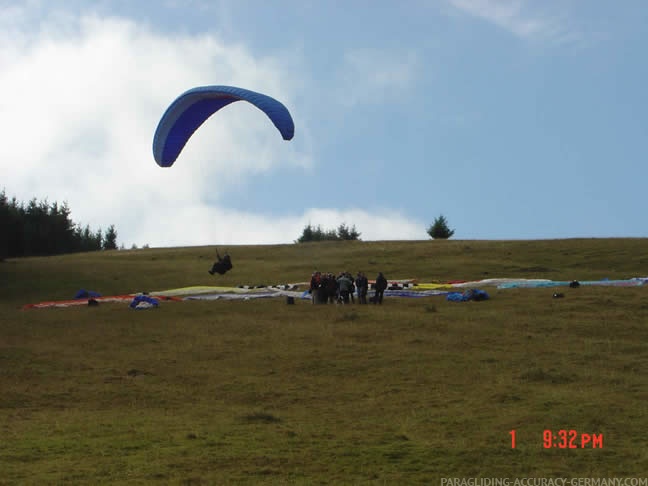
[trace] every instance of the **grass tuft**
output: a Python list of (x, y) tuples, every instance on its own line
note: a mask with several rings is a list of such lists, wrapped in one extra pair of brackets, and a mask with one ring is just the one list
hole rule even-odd
[(344, 312), (341, 315), (336, 318), (336, 321), (339, 322), (354, 321), (360, 318), (360, 315), (354, 310), (350, 311)]

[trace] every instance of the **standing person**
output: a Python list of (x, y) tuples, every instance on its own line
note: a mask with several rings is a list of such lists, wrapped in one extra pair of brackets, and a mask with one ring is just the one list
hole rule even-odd
[(326, 291), (329, 303), (333, 304), (337, 302), (339, 294), (339, 290), (337, 281), (335, 277), (332, 273), (328, 273), (327, 278), (327, 282)]
[(367, 277), (365, 276), (363, 272), (358, 272), (355, 282), (356, 287), (358, 296), (358, 300), (360, 304), (365, 304), (367, 303), (368, 281)]
[(345, 273), (341, 273), (337, 280), (338, 288), (339, 288), (340, 300), (345, 304), (349, 303), (351, 288), (352, 290), (353, 283), (352, 279), (348, 277)]
[(351, 273), (350, 272), (346, 272), (345, 274), (347, 278), (351, 281), (351, 285), (349, 297), (352, 304), (355, 304), (354, 294), (356, 291), (355, 282)]
[(382, 304), (384, 293), (388, 285), (387, 279), (385, 277), (382, 272), (379, 272), (377, 278), (376, 276), (375, 289), (374, 304)]
[(311, 277), (309, 292), (311, 295), (311, 300), (313, 304), (318, 303), (317, 293), (321, 283), (321, 273), (318, 271), (314, 271)]

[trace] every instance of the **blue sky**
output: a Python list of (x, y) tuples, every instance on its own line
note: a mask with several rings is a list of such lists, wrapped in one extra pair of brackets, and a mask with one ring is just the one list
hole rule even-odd
[[(0, 2), (0, 84), (5, 94), (0, 104), (0, 127), (6, 151), (0, 162), (1, 185), (10, 196), (68, 201), (75, 221), (96, 228), (115, 224), (120, 243), (154, 246), (291, 243), (308, 222), (329, 229), (343, 223), (356, 226), (364, 240), (427, 239), (426, 228), (443, 213), (458, 239), (531, 239), (588, 237), (648, 237), (648, 220), (645, 216), (648, 64), (646, 58), (648, 7), (641, 1), (548, 0), (266, 1), (80, 1), (63, 1)], [(285, 143), (262, 113), (245, 103), (235, 103), (208, 120), (195, 134), (173, 167), (162, 170), (153, 160), (151, 145), (157, 123), (167, 106), (185, 89), (212, 84), (242, 86), (280, 99), (292, 113), (296, 128), (294, 140)]]

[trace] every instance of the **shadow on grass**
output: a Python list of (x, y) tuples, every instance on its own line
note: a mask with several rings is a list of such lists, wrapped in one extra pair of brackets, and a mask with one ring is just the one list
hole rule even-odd
[(241, 418), (243, 422), (250, 423), (259, 423), (264, 424), (277, 423), (281, 422), (281, 419), (269, 413), (263, 412), (254, 412), (249, 414), (243, 415)]

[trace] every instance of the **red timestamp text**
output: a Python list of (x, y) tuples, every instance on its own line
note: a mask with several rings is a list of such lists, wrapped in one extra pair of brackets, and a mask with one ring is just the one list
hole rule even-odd
[[(555, 431), (548, 429), (544, 429), (542, 436), (542, 444), (544, 449), (585, 449), (589, 448), (594, 449), (603, 449), (603, 433), (581, 433), (574, 429), (562, 429)], [(511, 438), (511, 448), (516, 448), (517, 442), (516, 429), (509, 431)]]
[(548, 449), (554, 448), (565, 449), (590, 448), (594, 449), (599, 448), (603, 448), (603, 434), (580, 433), (573, 429), (568, 430), (562, 429), (555, 432), (549, 429), (543, 430), (543, 448)]

